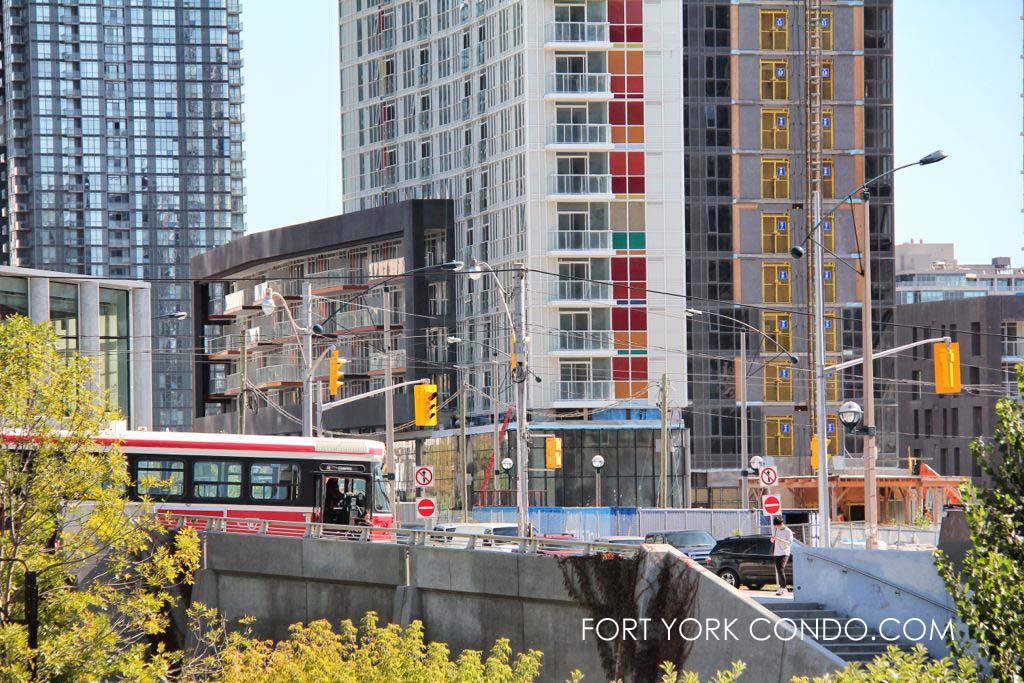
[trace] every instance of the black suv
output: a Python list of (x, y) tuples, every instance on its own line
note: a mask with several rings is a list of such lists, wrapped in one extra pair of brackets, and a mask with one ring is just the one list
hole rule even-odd
[[(773, 561), (771, 536), (736, 536), (720, 540), (712, 550), (706, 562), (708, 569), (734, 587), (745, 585), (753, 589), (759, 589), (766, 584), (775, 584), (777, 580)], [(788, 585), (793, 585), (793, 565), (791, 557), (785, 570)]]
[(652, 532), (645, 535), (645, 543), (664, 543), (672, 546), (699, 563), (705, 563), (710, 552), (716, 543), (715, 538), (705, 531), (689, 530), (682, 530), (678, 531), (666, 531)]

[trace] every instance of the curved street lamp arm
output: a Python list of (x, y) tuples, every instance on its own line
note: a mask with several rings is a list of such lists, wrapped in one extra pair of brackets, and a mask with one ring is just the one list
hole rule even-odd
[(791, 363), (795, 364), (800, 361), (796, 356), (787, 350), (781, 348), (777, 341), (758, 328), (734, 317), (714, 311), (705, 311), (691, 308), (687, 308), (685, 313), (695, 315), (707, 314), (720, 317), (735, 323), (755, 333), (778, 348), (780, 352), (786, 355), (789, 359)]

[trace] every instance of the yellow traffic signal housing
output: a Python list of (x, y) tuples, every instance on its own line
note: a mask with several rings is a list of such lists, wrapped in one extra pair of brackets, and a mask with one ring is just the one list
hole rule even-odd
[(344, 386), (344, 365), (349, 361), (340, 357), (340, 352), (336, 350), (331, 353), (329, 363), (329, 374), (328, 379), (329, 393), (331, 397), (335, 397), (343, 384)]
[[(818, 459), (817, 436), (815, 435), (811, 437), (810, 447), (811, 459), (811, 466), (813, 470), (818, 470)], [(833, 454), (827, 451), (827, 456), (830, 460)]]
[(414, 420), (416, 426), (423, 426), (432, 427), (437, 426), (438, 406), (438, 390), (436, 384), (419, 384), (414, 386)]
[(546, 469), (562, 469), (562, 439), (557, 437), (546, 437), (545, 443), (546, 465)]
[(948, 344), (941, 342), (934, 345), (935, 386), (937, 394), (945, 394), (960, 393), (961, 389), (960, 356), (959, 349), (959, 343), (953, 342)]

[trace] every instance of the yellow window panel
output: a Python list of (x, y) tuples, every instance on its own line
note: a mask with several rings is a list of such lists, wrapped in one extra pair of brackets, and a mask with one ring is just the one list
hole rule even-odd
[(760, 50), (788, 50), (788, 14), (786, 10), (768, 10), (762, 9), (760, 13)]
[[(826, 375), (826, 400), (830, 402), (835, 402), (839, 401), (839, 373), (835, 372), (828, 372)], [(826, 365), (828, 366), (837, 364), (837, 360), (827, 360)]]
[(838, 336), (839, 320), (835, 313), (826, 313), (824, 320), (825, 334), (825, 344), (826, 352), (836, 353), (839, 352)]
[(770, 100), (784, 100), (788, 98), (788, 77), (789, 73), (787, 60), (761, 60), (760, 65), (761, 99)]
[[(789, 313), (766, 312), (764, 315), (764, 332), (774, 341), (776, 348), (773, 350), (780, 351), (787, 351), (791, 348), (792, 334), (791, 317)], [(774, 349), (765, 349), (769, 351)]]
[(772, 457), (793, 456), (793, 418), (789, 416), (767, 416), (765, 420), (765, 454)]
[(831, 51), (834, 49), (833, 18), (833, 14), (831, 10), (821, 11), (820, 19), (821, 31), (821, 46), (823, 51)]
[(766, 108), (761, 110), (761, 142), (763, 150), (783, 150), (788, 149), (789, 137), (789, 109), (770, 109)]
[(828, 250), (835, 251), (835, 232), (832, 217), (822, 220), (820, 231), (820, 234), (823, 246)]
[(789, 160), (784, 158), (764, 158), (761, 162), (762, 198), (767, 199), (783, 199), (789, 197)]
[(827, 447), (827, 452), (829, 456), (833, 456), (838, 455), (839, 437), (838, 420), (836, 415), (827, 416), (826, 423)]
[(789, 362), (770, 362), (764, 366), (764, 400), (768, 402), (792, 402), (793, 398), (792, 367)]
[(789, 263), (771, 262), (764, 262), (762, 266), (762, 298), (765, 303), (791, 303), (791, 285), (790, 281), (791, 271)]
[(835, 262), (826, 262), (823, 266), (822, 270), (823, 292), (823, 298), (825, 303), (836, 303), (836, 266)]
[(823, 108), (822, 113), (821, 127), (822, 135), (822, 145), (823, 149), (835, 149), (834, 138), (834, 109), (830, 107), (828, 108)]
[(821, 96), (823, 100), (834, 100), (834, 64), (832, 59), (822, 60), (821, 71)]
[(822, 182), (822, 197), (826, 199), (833, 199), (835, 195), (834, 186), (834, 163), (832, 159), (823, 159), (822, 164), (821, 176)]
[(761, 218), (762, 252), (769, 254), (784, 254), (789, 252), (790, 246), (789, 214), (763, 214)]

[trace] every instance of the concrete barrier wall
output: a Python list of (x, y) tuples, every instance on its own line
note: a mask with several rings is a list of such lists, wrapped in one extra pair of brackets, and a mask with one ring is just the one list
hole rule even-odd
[[(915, 620), (920, 618), (928, 628), (928, 637), (920, 641), (934, 658), (949, 655), (949, 649), (941, 636), (931, 631), (933, 622), (942, 630), (951, 618), (957, 633), (961, 627), (953, 602), (937, 569), (932, 553), (927, 551), (908, 551), (794, 547), (795, 600), (803, 602), (818, 602), (846, 617), (863, 619), (872, 628), (882, 627), (882, 635), (887, 636), (895, 631), (902, 633), (904, 624), (909, 628), (912, 642), (918, 642), (916, 638), (920, 628)], [(889, 621), (883, 626), (883, 619), (895, 619), (899, 622)]]
[[(543, 651), (542, 681), (565, 681), (573, 668), (584, 672), (586, 682), (608, 680), (600, 664), (595, 638), (583, 639), (583, 620), (594, 616), (570, 597), (564, 587), (562, 571), (556, 557), (432, 547), (210, 533), (206, 537), (206, 568), (198, 574), (194, 600), (216, 607), (231, 621), (248, 615), (258, 618), (253, 630), (262, 637), (283, 638), (292, 623), (324, 618), (336, 623), (344, 619), (358, 620), (369, 610), (377, 611), (382, 620), (406, 625), (415, 618), (423, 621), (427, 639), (447, 643), (454, 654), (464, 649), (488, 649), (497, 638), (508, 637), (514, 652), (535, 649)], [(842, 662), (812, 640), (786, 639), (786, 624), (780, 624), (781, 638), (770, 635), (779, 618), (668, 546), (649, 546), (644, 572), (652, 578), (664, 562), (674, 563), (680, 571), (698, 572), (697, 619), (706, 624), (708, 619), (734, 620), (729, 640), (702, 637), (695, 641), (685, 668), (706, 676), (740, 658), (757, 681), (788, 683), (793, 675), (819, 675), (842, 667)], [(752, 635), (750, 626), (756, 619), (760, 625)]]

